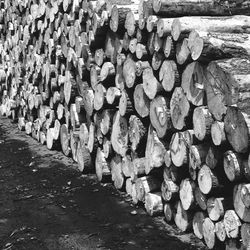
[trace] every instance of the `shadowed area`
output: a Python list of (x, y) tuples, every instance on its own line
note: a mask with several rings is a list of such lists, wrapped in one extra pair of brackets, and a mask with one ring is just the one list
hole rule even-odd
[[(15, 124), (11, 124), (8, 119), (1, 118), (0, 123), (0, 203), (1, 207), (0, 214), (0, 249), (47, 249), (51, 250), (82, 249), (188, 249), (204, 249), (203, 245), (190, 234), (182, 234), (166, 224), (161, 217), (150, 218), (142, 208), (137, 208), (131, 204), (130, 198), (124, 193), (116, 191), (111, 184), (98, 184), (95, 175), (83, 175), (77, 170), (77, 166), (71, 159), (64, 156), (61, 152), (51, 151), (23, 133), (18, 131)], [(136, 209), (136, 214), (130, 213)]]

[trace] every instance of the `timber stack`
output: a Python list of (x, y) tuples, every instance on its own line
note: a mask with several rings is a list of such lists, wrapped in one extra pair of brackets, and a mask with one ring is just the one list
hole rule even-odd
[(61, 150), (67, 156), (71, 156), (78, 164), (79, 170), (88, 173), (95, 172), (100, 182), (113, 182), (117, 189), (126, 191), (131, 197), (134, 204), (143, 204), (149, 215), (164, 215), (168, 223), (174, 223), (182, 231), (191, 231), (211, 249), (222, 246), (228, 249), (250, 249), (250, 159), (249, 155), (250, 137), (250, 18), (250, 6), (247, 0), (237, 1), (213, 0), (209, 1), (165, 0), (138, 0), (115, 3), (107, 0), (34, 0), (16, 1), (0, 0), (0, 11), (0, 79), (1, 113), (17, 122), (19, 128), (52, 150)]

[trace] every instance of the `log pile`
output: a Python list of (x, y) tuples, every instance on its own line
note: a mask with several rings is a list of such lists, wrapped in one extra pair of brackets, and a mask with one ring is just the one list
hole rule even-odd
[(116, 4), (103, 0), (36, 0), (16, 1), (0, 0), (0, 81), (1, 113), (17, 122), (19, 128), (52, 150), (60, 150), (79, 164), (79, 170), (87, 173), (95, 172), (100, 182), (113, 182), (117, 189), (125, 191), (130, 195), (134, 204), (143, 204), (149, 215), (164, 215), (168, 223), (174, 223), (182, 231), (191, 231), (211, 249), (223, 245), (228, 249), (250, 249), (250, 159), (249, 155), (250, 137), (250, 31), (249, 3), (244, 0), (239, 3), (235, 1), (138, 0)]

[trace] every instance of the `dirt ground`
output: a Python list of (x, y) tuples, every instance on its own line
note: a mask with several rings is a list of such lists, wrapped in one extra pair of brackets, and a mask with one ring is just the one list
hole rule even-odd
[(104, 249), (152, 249), (156, 250), (161, 249), (181, 250), (204, 249), (204, 245), (191, 234), (183, 234), (179, 232), (172, 226), (167, 225), (162, 217), (150, 218), (145, 212), (143, 208), (133, 206), (128, 196), (124, 192), (119, 192), (110, 184), (99, 184), (94, 175), (83, 175), (78, 171), (75, 163), (60, 152), (50, 151), (23, 132), (18, 131), (16, 124), (12, 124), (10, 120), (5, 118), (0, 118), (0, 249), (7, 250), (13, 249), (20, 250), (35, 250)]

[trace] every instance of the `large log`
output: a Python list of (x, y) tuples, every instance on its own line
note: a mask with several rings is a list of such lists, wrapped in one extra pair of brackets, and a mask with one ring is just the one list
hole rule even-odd
[[(219, 60), (211, 62), (208, 66), (206, 70), (205, 76), (206, 80), (206, 91), (208, 108), (215, 118), (217, 120), (221, 121), (226, 112), (227, 106), (236, 104), (240, 108), (248, 107), (249, 100), (248, 95), (249, 90), (248, 83), (250, 76), (250, 69), (249, 71), (250, 61), (247, 59), (233, 58), (231, 59)], [(227, 82), (227, 84), (224, 83)]]
[(249, 146), (250, 134), (250, 121), (249, 116), (246, 112), (241, 111), (235, 107), (228, 107), (224, 121), (225, 133), (226, 131), (227, 138), (229, 142), (232, 146), (235, 151), (239, 153), (243, 153), (247, 152)]
[(214, 15), (215, 16), (240, 15), (246, 14), (247, 16), (249, 13), (249, 8), (246, 0), (240, 3), (233, 1), (229, 3), (225, 0), (213, 1), (215, 0), (207, 1), (200, 1), (196, 0), (192, 1), (182, 0), (173, 0), (169, 1), (163, 0), (153, 0), (153, 9), (158, 15), (162, 15), (170, 17), (185, 16), (185, 15), (190, 16), (190, 15), (197, 16), (203, 15), (206, 16)]
[(181, 34), (187, 34), (193, 30), (197, 30), (211, 32), (234, 33), (244, 33), (244, 32), (248, 33), (248, 29), (250, 26), (250, 18), (247, 16), (243, 16), (237, 15), (239, 16), (225, 16), (221, 17), (197, 16), (189, 16), (177, 18), (173, 21), (172, 25), (172, 29), (171, 33), (175, 42), (179, 39)]

